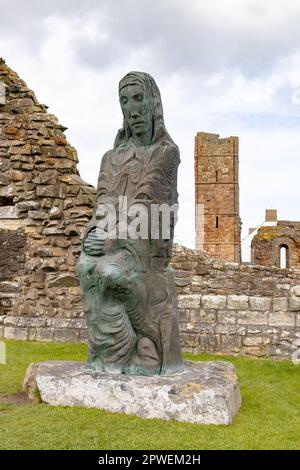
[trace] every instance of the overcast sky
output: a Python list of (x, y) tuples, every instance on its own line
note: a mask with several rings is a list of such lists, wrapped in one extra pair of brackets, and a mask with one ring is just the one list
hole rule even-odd
[(130, 70), (146, 71), (153, 75), (161, 91), (167, 129), (180, 148), (182, 161), (179, 173), (179, 191), (181, 208), (176, 233), (177, 241), (188, 246), (194, 246), (194, 180), (193, 169), (194, 137), (197, 131), (213, 132), (225, 137), (236, 134), (240, 139), (240, 210), (244, 237), (249, 227), (258, 226), (264, 219), (264, 208), (278, 208), (279, 219), (300, 220), (299, 200), (300, 176), (300, 0), (108, 0), (15, 0), (11, 2), (0, 0), (0, 55), (27, 83), (35, 92), (40, 102), (47, 104), (60, 121), (69, 128), (67, 138), (78, 149), (80, 175), (89, 183), (96, 184), (101, 158), (105, 151), (112, 147), (116, 132), (122, 120), (118, 102), (118, 81)]

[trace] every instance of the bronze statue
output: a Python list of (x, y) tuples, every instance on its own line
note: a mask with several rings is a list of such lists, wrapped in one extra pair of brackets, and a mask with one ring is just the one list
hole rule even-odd
[[(171, 207), (177, 205), (177, 171), (180, 161), (178, 148), (169, 135), (164, 125), (162, 104), (159, 90), (154, 80), (148, 73), (130, 72), (119, 82), (119, 98), (124, 120), (122, 129), (118, 132), (113, 148), (103, 155), (99, 176), (94, 214), (84, 234), (81, 253), (78, 264), (78, 270), (85, 309), (89, 342), (89, 356), (87, 365), (99, 372), (149, 375), (178, 373), (184, 370), (180, 351), (174, 276), (173, 270), (168, 266), (172, 253), (173, 234), (176, 216), (170, 217), (169, 234), (164, 233), (160, 216), (158, 224), (158, 234), (154, 229), (153, 215), (159, 206)], [(112, 221), (105, 225), (107, 214), (114, 211)], [(145, 214), (142, 220), (136, 217), (138, 212)], [(137, 230), (125, 231), (130, 224)]]

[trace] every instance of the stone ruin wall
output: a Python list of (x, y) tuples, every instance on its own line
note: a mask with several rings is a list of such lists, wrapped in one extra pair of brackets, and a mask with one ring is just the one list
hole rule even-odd
[(260, 227), (256, 235), (253, 237), (251, 245), (251, 255), (253, 264), (257, 264), (265, 266), (280, 266), (280, 251), (281, 247), (285, 247), (287, 250), (287, 267), (294, 269), (300, 269), (300, 222), (286, 221), (278, 221), (276, 226), (266, 226)]
[[(79, 282), (75, 272), (82, 232), (91, 215), (95, 199), (95, 189), (81, 180), (77, 170), (77, 155), (75, 149), (69, 145), (64, 134), (65, 128), (59, 124), (55, 116), (48, 113), (46, 106), (38, 103), (34, 94), (18, 76), (0, 60), (0, 80), (5, 83), (7, 103), (0, 106), (0, 337), (7, 339), (86, 342), (86, 329), (79, 289)], [(173, 266), (176, 272), (176, 286), (178, 297), (178, 310), (183, 350), (195, 353), (205, 352), (243, 353), (258, 356), (289, 358), (296, 347), (295, 342), (300, 336), (300, 273), (292, 270), (281, 270), (273, 267), (251, 266), (214, 260), (203, 254), (177, 246), (174, 251)]]
[[(195, 353), (208, 352), (214, 353), (245, 354), (290, 359), (300, 341), (300, 274), (291, 270), (245, 265), (210, 259), (207, 255), (175, 245), (172, 265), (176, 274), (176, 286), (178, 298), (178, 311), (180, 326), (182, 351)], [(0, 317), (0, 334), (5, 338), (31, 339), (46, 341), (86, 341), (86, 328), (83, 313), (77, 312), (77, 318), (71, 318), (66, 310), (64, 317), (34, 316), (36, 317), (9, 315)]]
[(176, 278), (181, 336), (183, 350), (194, 353), (209, 352), (237, 354), (248, 354), (256, 356), (265, 356), (277, 358), (290, 358), (300, 344), (300, 273), (292, 270), (273, 267), (253, 266), (211, 259), (207, 256), (179, 246), (174, 257), (173, 266), (176, 271)]
[[(41, 336), (35, 330), (41, 325), (50, 325), (53, 319), (78, 317), (83, 316), (78, 278), (75, 274), (77, 257), (80, 251), (81, 235), (84, 228), (91, 216), (95, 199), (95, 188), (81, 180), (77, 168), (78, 160), (76, 150), (67, 142), (64, 132), (66, 128), (60, 124), (55, 116), (47, 112), (47, 107), (38, 102), (34, 94), (18, 76), (0, 59), (0, 80), (5, 87), (5, 100), (1, 99), (0, 108), (0, 306), (1, 325), (5, 325), (4, 336), (25, 339), (46, 339), (47, 333)], [(34, 325), (25, 332), (22, 325)], [(11, 326), (16, 324), (20, 327), (15, 333)], [(81, 339), (80, 335), (73, 339)]]

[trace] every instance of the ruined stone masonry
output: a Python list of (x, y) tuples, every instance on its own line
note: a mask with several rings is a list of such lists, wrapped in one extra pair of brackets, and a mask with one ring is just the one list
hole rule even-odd
[[(60, 339), (57, 334), (53, 336), (51, 326), (53, 320), (63, 319), (61, 324), (68, 324), (71, 319), (83, 316), (78, 280), (75, 271), (77, 257), (80, 251), (80, 239), (82, 231), (90, 217), (95, 199), (95, 188), (81, 180), (77, 168), (78, 160), (76, 150), (67, 142), (64, 132), (66, 128), (60, 124), (55, 116), (47, 112), (47, 107), (38, 102), (34, 94), (18, 76), (0, 59), (0, 80), (5, 89), (5, 97), (0, 104), (0, 300), (1, 323), (5, 326), (5, 337), (38, 339), (43, 340), (49, 338)], [(72, 339), (77, 340), (81, 337), (78, 331)], [(31, 325), (27, 330), (21, 325)], [(20, 327), (16, 332), (15, 328), (17, 323)], [(49, 329), (41, 329), (46, 324)]]
[(181, 336), (183, 350), (196, 353), (201, 352), (210, 352), (238, 353), (279, 358), (290, 358), (300, 344), (300, 272), (288, 269), (281, 269), (274, 267), (252, 266), (212, 259), (205, 254), (177, 246), (177, 251), (173, 259), (173, 266), (176, 270), (176, 278)]
[(238, 157), (238, 137), (232, 137), (220, 139), (218, 134), (198, 132), (195, 139), (195, 192), (196, 212), (195, 217), (196, 239), (196, 249), (205, 251), (209, 256), (229, 261), (241, 262), (240, 222), (239, 211)]
[[(300, 274), (288, 269), (269, 268), (258, 266), (248, 266), (236, 263), (215, 260), (202, 253), (175, 245), (172, 265), (176, 272), (176, 284), (181, 343), (184, 351), (195, 353), (207, 352), (237, 354), (245, 354), (278, 358), (290, 358), (297, 348), (300, 336)], [(0, 333), (6, 338), (34, 339), (66, 341), (82, 341), (86, 335), (85, 322), (83, 318), (38, 317), (10, 316), (0, 316)]]
[(251, 249), (252, 263), (267, 266), (275, 266), (280, 267), (281, 265), (280, 259), (283, 254), (282, 251), (285, 250), (285, 255), (286, 267), (296, 269), (300, 269), (300, 222), (284, 221), (278, 221), (277, 225), (261, 227), (253, 238), (251, 245)]

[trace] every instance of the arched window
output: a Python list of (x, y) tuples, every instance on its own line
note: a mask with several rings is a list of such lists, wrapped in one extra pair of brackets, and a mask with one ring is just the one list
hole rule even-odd
[(289, 266), (289, 249), (287, 245), (280, 245), (279, 248), (279, 267), (282, 269), (288, 268)]

